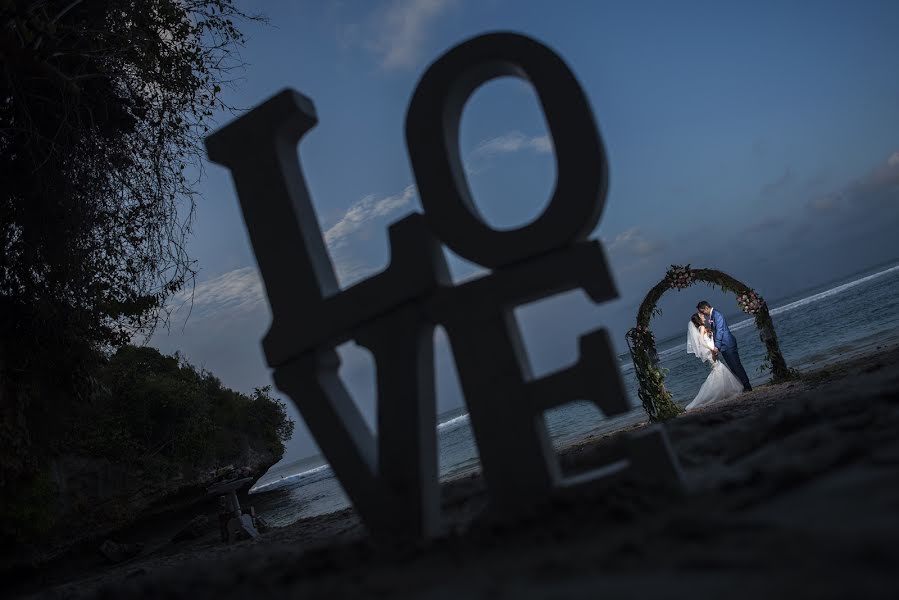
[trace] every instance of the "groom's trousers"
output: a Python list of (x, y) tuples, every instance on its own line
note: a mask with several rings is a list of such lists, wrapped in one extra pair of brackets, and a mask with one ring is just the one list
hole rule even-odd
[(739, 380), (743, 385), (745, 391), (749, 391), (752, 389), (747, 375), (741, 363), (737, 348), (733, 347), (734, 348), (721, 348), (719, 353), (730, 370)]

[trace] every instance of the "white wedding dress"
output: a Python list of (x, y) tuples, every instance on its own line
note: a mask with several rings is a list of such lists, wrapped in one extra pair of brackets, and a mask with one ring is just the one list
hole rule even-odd
[(699, 329), (691, 323), (688, 324), (687, 351), (704, 361), (711, 363), (711, 371), (695, 397), (685, 408), (689, 410), (731, 398), (743, 392), (743, 385), (732, 373), (722, 359), (714, 360), (712, 356), (712, 351), (715, 347), (711, 338), (701, 334)]

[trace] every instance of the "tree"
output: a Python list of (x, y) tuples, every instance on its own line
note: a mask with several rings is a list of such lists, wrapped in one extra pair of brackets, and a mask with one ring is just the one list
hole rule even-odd
[(0, 264), (0, 446), (17, 449), (4, 452), (0, 482), (28, 467), (21, 458), (33, 450), (36, 423), (46, 414), (53, 394), (45, 388), (52, 377), (54, 389), (74, 398), (90, 392), (98, 352), (121, 346), (138, 333), (149, 333), (165, 316), (166, 300), (190, 283), (195, 272), (184, 243), (191, 226), (200, 161), (200, 141), (211, 117), (224, 106), (219, 94), (241, 64), (235, 52), (244, 39), (234, 23), (255, 18), (240, 11), (229, 0), (5, 0), (0, 1)]
[(181, 357), (162, 355), (156, 348), (124, 345), (103, 360), (96, 377), (102, 385), (89, 401), (73, 405), (64, 438), (65, 450), (72, 455), (105, 460), (127, 474), (105, 488), (103, 501), (59, 513), (59, 507), (68, 505), (85, 491), (57, 490), (48, 470), (38, 471), (31, 479), (0, 498), (0, 565), (11, 540), (20, 542), (38, 539), (58, 524), (55, 534), (71, 532), (92, 524), (119, 525), (135, 516), (133, 499), (159, 498), (204, 484), (204, 474), (230, 463), (255, 469), (257, 475), (282, 458), (285, 444), (295, 429), (283, 403), (270, 395), (270, 387), (257, 388), (249, 395), (226, 388), (211, 372), (196, 368)]

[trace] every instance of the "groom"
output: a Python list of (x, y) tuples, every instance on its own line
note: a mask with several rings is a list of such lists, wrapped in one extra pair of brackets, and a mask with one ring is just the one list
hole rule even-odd
[(714, 343), (717, 350), (730, 370), (741, 381), (745, 393), (752, 390), (748, 377), (740, 361), (736, 339), (731, 333), (723, 314), (713, 309), (707, 301), (700, 301), (696, 309), (707, 318), (714, 333)]

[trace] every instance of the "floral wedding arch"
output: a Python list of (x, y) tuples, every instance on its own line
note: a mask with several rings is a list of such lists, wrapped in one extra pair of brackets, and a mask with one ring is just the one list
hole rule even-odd
[(664, 386), (665, 370), (660, 367), (653, 334), (649, 327), (650, 319), (661, 312), (657, 305), (660, 298), (670, 289), (683, 290), (697, 282), (704, 282), (715, 288), (734, 293), (743, 312), (753, 316), (762, 341), (766, 348), (766, 358), (761, 368), (771, 370), (774, 383), (793, 378), (793, 371), (788, 368), (781, 352), (768, 307), (761, 296), (743, 283), (720, 271), (713, 269), (695, 269), (688, 266), (672, 265), (662, 280), (649, 291), (640, 306), (637, 316), (637, 325), (626, 333), (626, 337), (634, 365), (639, 387), (638, 395), (651, 421), (662, 421), (678, 415), (682, 410), (672, 399), (672, 395)]

